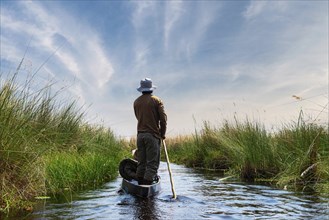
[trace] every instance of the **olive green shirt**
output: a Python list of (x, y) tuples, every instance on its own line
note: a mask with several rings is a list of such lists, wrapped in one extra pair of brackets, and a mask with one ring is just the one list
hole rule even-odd
[(152, 134), (158, 138), (164, 138), (165, 136), (167, 125), (167, 116), (164, 110), (164, 106), (162, 101), (158, 97), (151, 94), (143, 94), (134, 101), (134, 109), (135, 115), (138, 121), (137, 128), (138, 133), (148, 132)]

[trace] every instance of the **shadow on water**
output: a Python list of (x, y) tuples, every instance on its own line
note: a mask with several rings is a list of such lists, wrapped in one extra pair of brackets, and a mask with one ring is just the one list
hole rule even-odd
[[(157, 204), (154, 198), (145, 199), (141, 198), (135, 197), (128, 195), (128, 196), (121, 200), (117, 205), (122, 206), (126, 206), (130, 211), (134, 217), (134, 219), (142, 219), (146, 220), (161, 219), (160, 211), (157, 206)], [(123, 215), (128, 214), (123, 212)]]
[(51, 219), (117, 219), (121, 220), (132, 219), (144, 220), (209, 219), (329, 219), (329, 197), (323, 197), (302, 193), (296, 193), (273, 188), (269, 186), (263, 185), (241, 183), (231, 178), (223, 178), (220, 174), (198, 171), (181, 166), (172, 164), (172, 168), (176, 191), (177, 195), (177, 199), (173, 199), (170, 184), (169, 176), (165, 163), (161, 163), (159, 173), (162, 179), (161, 186), (162, 190), (159, 194), (152, 198), (144, 199), (127, 194), (118, 193), (122, 180), (120, 177), (98, 189), (81, 192), (75, 195), (67, 196), (65, 201), (54, 200), (48, 201), (44, 201), (36, 211), (28, 216), (20, 219), (40, 219), (44, 220)]

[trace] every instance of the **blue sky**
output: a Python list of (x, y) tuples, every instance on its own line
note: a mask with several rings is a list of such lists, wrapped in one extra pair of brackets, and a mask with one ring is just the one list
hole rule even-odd
[[(77, 0), (73, 1), (7, 1), (1, 0), (1, 75), (14, 72), (28, 47), (19, 77), (36, 72), (36, 86), (56, 81), (55, 88), (65, 88), (63, 96), (78, 101), (78, 105), (85, 106), (88, 122), (109, 126), (118, 136), (133, 137), (136, 133), (136, 120), (133, 113), (132, 103), (140, 95), (136, 90), (142, 78), (148, 77), (152, 79), (157, 88), (154, 93), (163, 100), (168, 117), (168, 136), (191, 134), (202, 127), (203, 122), (207, 121), (216, 126), (226, 120), (231, 120), (234, 115), (243, 121), (246, 117), (265, 124), (268, 128), (281, 126), (297, 119), (301, 108), (308, 120), (323, 124), (328, 124), (328, 1), (169, 1), (81, 1)], [(294, 95), (302, 98), (297, 100)]]

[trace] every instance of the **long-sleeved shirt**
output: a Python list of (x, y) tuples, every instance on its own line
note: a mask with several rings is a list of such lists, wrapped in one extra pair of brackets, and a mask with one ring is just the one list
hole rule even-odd
[(165, 112), (163, 102), (158, 97), (151, 94), (143, 94), (134, 101), (134, 109), (135, 115), (138, 121), (137, 128), (137, 132), (148, 132), (152, 134), (157, 138), (161, 138), (165, 137), (167, 126), (167, 116)]

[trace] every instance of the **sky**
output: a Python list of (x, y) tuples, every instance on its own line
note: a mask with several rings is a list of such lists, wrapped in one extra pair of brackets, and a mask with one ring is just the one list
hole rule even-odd
[(89, 123), (108, 127), (119, 137), (130, 138), (136, 135), (136, 120), (133, 110), (133, 102), (141, 94), (136, 90), (142, 78), (149, 77), (158, 88), (153, 93), (163, 101), (168, 118), (167, 136), (188, 135), (201, 130), (205, 121), (216, 127), (236, 117), (242, 122), (247, 120), (259, 122), (271, 130), (297, 121), (301, 109), (307, 121), (321, 124), (328, 125), (328, 4), (326, 0), (305, 1), (301, 0), (287, 1), (283, 0), (277, 1), (224, 1), (218, 0), (168, 1), (50, 0), (39, 1), (17, 0), (1, 0), (1, 26), (0, 45), (1, 77), (13, 73), (24, 57), (18, 76), (22, 78), (34, 74), (35, 87), (52, 82), (54, 87), (62, 91), (60, 97), (76, 101), (85, 113), (85, 120)]

